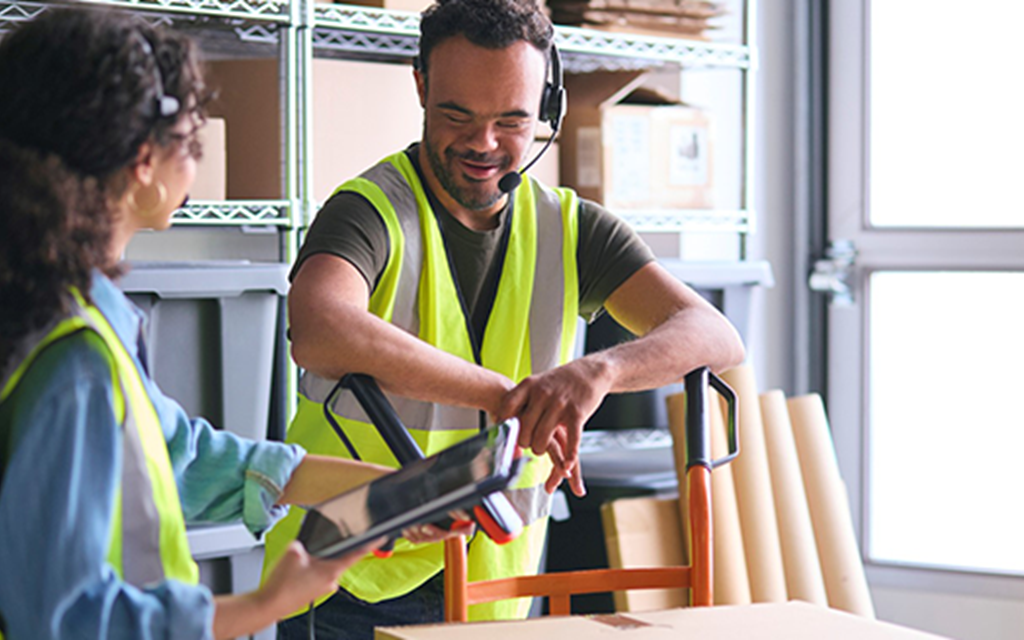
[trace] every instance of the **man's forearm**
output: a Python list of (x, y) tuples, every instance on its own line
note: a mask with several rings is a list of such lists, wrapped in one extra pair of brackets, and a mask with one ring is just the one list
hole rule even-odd
[(701, 308), (687, 308), (680, 311), (642, 337), (615, 346), (606, 350), (589, 355), (584, 359), (591, 359), (607, 377), (611, 394), (655, 388), (681, 380), (684, 375), (700, 366), (708, 366), (714, 371), (718, 372), (740, 364), (743, 359), (743, 349), (735, 330), (714, 310)]
[(605, 361), (611, 372), (611, 392), (626, 392), (653, 388), (677, 381), (698, 366), (707, 366), (717, 372), (739, 365), (745, 357), (741, 339), (732, 324), (714, 307), (694, 291), (677, 280), (655, 262), (641, 269), (616, 290), (605, 303), (608, 313), (639, 338), (593, 355)]
[(293, 356), (299, 365), (328, 379), (337, 379), (348, 373), (361, 373), (373, 376), (383, 388), (408, 398), (483, 409), (493, 412), (502, 395), (511, 385), (504, 377), (438, 349), (364, 311), (354, 308), (349, 313), (332, 321), (330, 325), (337, 325), (333, 331), (326, 324), (313, 335), (293, 336)]

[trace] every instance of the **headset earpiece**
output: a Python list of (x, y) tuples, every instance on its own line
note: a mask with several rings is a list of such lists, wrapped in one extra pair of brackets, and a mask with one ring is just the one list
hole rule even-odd
[(539, 120), (549, 123), (554, 132), (558, 131), (565, 112), (566, 100), (566, 94), (563, 82), (563, 76), (560, 55), (556, 46), (552, 43), (550, 52), (551, 80), (546, 82), (542, 95), (539, 113)]

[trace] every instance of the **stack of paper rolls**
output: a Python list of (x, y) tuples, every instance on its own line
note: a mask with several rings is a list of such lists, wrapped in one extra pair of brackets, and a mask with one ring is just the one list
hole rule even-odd
[(844, 483), (840, 475), (823, 403), (819, 395), (812, 394), (788, 399), (788, 408), (815, 535), (829, 606), (870, 618), (874, 618), (874, 610), (867, 584), (855, 536)]
[(737, 394), (741, 453), (732, 463), (746, 561), (752, 602), (785, 602), (787, 598), (786, 584), (766, 446), (764, 430), (753, 369), (750, 365), (743, 365), (723, 373), (721, 377)]
[(760, 400), (771, 479), (771, 486), (775, 504), (788, 597), (820, 605), (828, 603), (806, 494), (784, 393), (777, 390), (760, 395)]
[[(750, 584), (746, 564), (732, 465), (729, 463), (714, 469), (712, 475), (712, 518), (714, 530), (713, 552), (714, 564), (714, 601), (715, 605), (749, 604), (751, 600)], [(727, 435), (722, 403), (718, 397), (708, 403), (711, 437), (712, 459), (721, 459), (728, 454)]]
[[(751, 602), (749, 582), (744, 558), (743, 543), (731, 465), (723, 465), (712, 472), (712, 511), (713, 602), (717, 605), (730, 604), (747, 604)], [(677, 476), (680, 489), (679, 513), (685, 522), (687, 507), (685, 491), (685, 437), (686, 393), (678, 393), (666, 397), (667, 411), (675, 456)], [(722, 407), (717, 396), (712, 393), (707, 404), (712, 456), (715, 460), (726, 455), (728, 448)]]

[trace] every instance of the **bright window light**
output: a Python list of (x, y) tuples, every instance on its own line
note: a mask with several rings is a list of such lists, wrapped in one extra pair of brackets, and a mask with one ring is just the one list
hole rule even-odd
[(875, 561), (1008, 573), (1024, 573), (1024, 511), (1021, 507), (1024, 490), (1024, 306), (1020, 301), (1024, 287), (1024, 272), (892, 272), (872, 273), (869, 284), (869, 354), (868, 519), (868, 555)]
[(1013, 228), (1024, 227), (1024, 201), (1020, 196), (1024, 170), (1024, 118), (1022, 112), (1020, 29), (1024, 21), (1024, 3), (1019, 0), (991, 0), (980, 5), (946, 0), (887, 0), (870, 5), (869, 138), (870, 150), (869, 183), (870, 223), (878, 227)]

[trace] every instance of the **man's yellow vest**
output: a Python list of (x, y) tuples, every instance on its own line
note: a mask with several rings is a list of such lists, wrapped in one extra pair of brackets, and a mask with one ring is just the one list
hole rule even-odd
[(122, 471), (114, 512), (107, 560), (123, 581), (138, 587), (148, 587), (170, 578), (189, 584), (198, 584), (198, 569), (189, 551), (181, 506), (163, 434), (156, 411), (145, 389), (143, 381), (131, 357), (106, 319), (96, 307), (86, 304), (78, 293), (74, 292), (76, 307), (73, 315), (60, 321), (45, 334), (24, 343), (20, 351), (24, 356), (0, 390), (0, 404), (8, 398), (33, 362), (43, 350), (60, 339), (86, 330), (98, 337), (98, 347), (109, 362), (112, 374), (116, 417), (123, 426), (123, 448)]
[[(476, 357), (440, 229), (421, 182), (405, 152), (391, 156), (337, 190), (359, 193), (376, 207), (387, 229), (391, 252), (369, 304), (370, 312), (440, 349), (500, 373), (516, 382), (569, 361), (574, 350), (578, 311), (577, 240), (577, 197), (571, 190), (545, 188), (531, 178), (514, 192), (508, 241), (493, 307)], [(507, 494), (528, 525), (515, 541), (499, 546), (479, 532), (470, 544), (468, 556), (470, 581), (536, 573), (544, 544), (550, 497), (542, 488), (552, 466), (547, 457), (532, 459)], [(443, 544), (414, 545), (400, 539), (391, 558), (366, 557), (341, 576), (340, 585), (360, 599), (371, 602), (400, 597), (423, 584), (443, 568)], [(433, 454), (479, 432), (480, 411), (417, 401), (388, 395), (399, 416), (426, 455)], [(325, 418), (323, 405), (337, 382), (306, 372), (301, 380), (298, 412), (288, 432), (288, 441), (303, 445), (310, 453), (351, 457)], [(334, 394), (329, 409), (363, 460), (398, 467), (397, 462), (350, 392)], [(296, 536), (305, 512), (295, 507), (267, 536), (264, 576)], [(471, 619), (500, 619), (526, 616), (529, 599), (473, 606)]]

